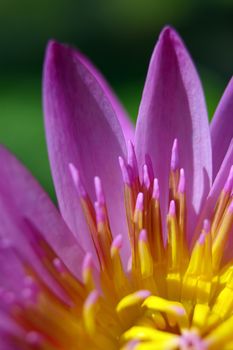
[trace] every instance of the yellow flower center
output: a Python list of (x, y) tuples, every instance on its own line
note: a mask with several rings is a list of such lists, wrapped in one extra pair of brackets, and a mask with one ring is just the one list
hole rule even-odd
[[(121, 248), (124, 243), (121, 236), (113, 238), (109, 223), (106, 205), (100, 180), (96, 177), (95, 182), (97, 201), (94, 206), (81, 185), (76, 169), (71, 165), (71, 170), (75, 185), (80, 189), (81, 201), (99, 261), (99, 269), (96, 270), (90, 254), (86, 255), (82, 270), (83, 278), (82, 283), (76, 279), (60, 260), (38, 232), (36, 234), (39, 248), (44, 252), (42, 262), (59, 287), (58, 294), (51, 290), (29, 264), (24, 263), (28, 276), (25, 283), (28, 294), (25, 304), (13, 303), (12, 308), (12, 316), (20, 326), (24, 335), (20, 334), (10, 335), (12, 342), (22, 349), (65, 350), (91, 349), (168, 350), (174, 349), (187, 350), (233, 350), (233, 261), (222, 264), (223, 252), (233, 225), (233, 208), (231, 191), (225, 186), (220, 195), (211, 221), (205, 220), (201, 223), (201, 228), (197, 234), (192, 248), (188, 248), (186, 225), (187, 220), (184, 169), (178, 169), (175, 164), (170, 171), (170, 205), (168, 210), (166, 230), (167, 240), (165, 241), (162, 226), (158, 182), (155, 178), (152, 186), (147, 165), (144, 169), (144, 180), (140, 182), (138, 176), (125, 183), (125, 199), (131, 254), (131, 258), (127, 267), (122, 263)], [(121, 166), (126, 179), (128, 174), (125, 162), (120, 158)]]

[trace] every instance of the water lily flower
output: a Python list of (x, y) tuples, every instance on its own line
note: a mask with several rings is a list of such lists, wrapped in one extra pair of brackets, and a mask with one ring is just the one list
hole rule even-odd
[(72, 48), (53, 41), (48, 44), (44, 66), (43, 89), (45, 124), (50, 163), (59, 206), (59, 211), (29, 172), (4, 147), (0, 146), (0, 336), (0, 348), (6, 350), (30, 350), (127, 349), (136, 350), (189, 349), (198, 350), (233, 349), (233, 166), (233, 79), (229, 83), (209, 127), (202, 87), (191, 59), (180, 37), (172, 28), (166, 27), (161, 33), (151, 58), (135, 130), (120, 103), (100, 73), (83, 55)]

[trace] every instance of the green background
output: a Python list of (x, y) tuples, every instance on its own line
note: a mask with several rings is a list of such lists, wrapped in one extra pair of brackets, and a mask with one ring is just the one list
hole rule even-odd
[(13, 151), (27, 166), (51, 195), (54, 199), (53, 188), (49, 170), (44, 134), (41, 98), (41, 76), (44, 53), (47, 41), (51, 38), (74, 45), (84, 52), (99, 67), (122, 100), (131, 117), (135, 120), (150, 56), (159, 33), (164, 25), (171, 24), (176, 28), (183, 38), (198, 68), (204, 87), (210, 119), (225, 87), (232, 74), (233, 60), (233, 1), (229, 0), (217, 1), (189, 1), (181, 0), (167, 1), (148, 0), (142, 1), (111, 0), (61, 1), (57, 0), (24, 1), (8, 1), (2, 0), (0, 4), (0, 118), (0, 141)]

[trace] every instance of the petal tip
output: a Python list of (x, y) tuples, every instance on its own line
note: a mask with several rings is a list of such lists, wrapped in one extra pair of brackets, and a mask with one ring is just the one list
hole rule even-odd
[(44, 83), (48, 83), (54, 76), (55, 72), (54, 71), (54, 67), (56, 66), (57, 58), (60, 54), (60, 44), (54, 40), (50, 40), (47, 45), (46, 49), (45, 56), (43, 71), (43, 81)]
[(47, 44), (46, 51), (46, 57), (50, 56), (55, 57), (55, 56), (60, 54), (62, 50), (65, 46), (57, 41), (53, 39), (50, 39)]
[(61, 45), (56, 41), (52, 39), (48, 41), (46, 49), (45, 58), (45, 65), (52, 61), (54, 61), (54, 59), (57, 54), (60, 50), (59, 50)]
[(166, 25), (162, 30), (159, 37), (160, 41), (161, 39), (164, 40), (170, 40), (170, 41), (175, 37), (179, 37), (179, 36), (176, 31), (172, 26), (168, 25)]
[(175, 31), (172, 26), (168, 25), (165, 25), (160, 34), (160, 37), (169, 37), (171, 33)]
[(185, 45), (184, 45), (183, 41), (180, 36), (174, 28), (170, 26), (165, 26), (161, 32), (159, 37), (159, 41), (162, 47), (173, 48), (177, 55), (179, 51), (179, 47), (182, 51), (182, 47), (183, 49)]
[(58, 68), (63, 70), (64, 72), (67, 62), (69, 62), (72, 55), (73, 49), (68, 46), (64, 44), (62, 44), (57, 41), (53, 39), (50, 39), (48, 43), (46, 48), (44, 64), (44, 79), (49, 78), (49, 79), (56, 74)]

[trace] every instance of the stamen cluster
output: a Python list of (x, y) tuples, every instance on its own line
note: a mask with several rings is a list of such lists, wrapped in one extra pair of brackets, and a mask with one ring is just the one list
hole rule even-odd
[(233, 225), (233, 203), (232, 199), (233, 167), (220, 195), (214, 212), (211, 218), (202, 220), (200, 232), (198, 224), (194, 243), (190, 248), (187, 239), (187, 223), (189, 216), (186, 207), (185, 170), (179, 166), (178, 143), (175, 139), (171, 154), (171, 166), (169, 180), (169, 206), (165, 226), (161, 215), (159, 183), (155, 175), (148, 155), (142, 170), (142, 181), (140, 177), (133, 145), (129, 141), (127, 161), (120, 157), (119, 161), (123, 178), (125, 203), (131, 255), (126, 267), (121, 255), (122, 245), (126, 244), (120, 235), (113, 237), (109, 221), (107, 207), (101, 181), (97, 176), (94, 180), (96, 199), (94, 205), (85, 189), (74, 165), (70, 163), (70, 172), (80, 199), (100, 266), (95, 266), (92, 255), (88, 252), (83, 262), (81, 282), (65, 266), (35, 227), (28, 221), (30, 242), (50, 277), (57, 286), (55, 290), (48, 285), (23, 257), (19, 256), (25, 270), (25, 287), (16, 303), (14, 296), (8, 291), (2, 291), (2, 297), (5, 301), (6, 308), (10, 310), (13, 321), (17, 323), (17, 331), (7, 337), (21, 349), (40, 349), (47, 350), (62, 349), (66, 350), (89, 349), (154, 349), (197, 349), (202, 350), (233, 349), (233, 263), (222, 264), (223, 252)]

